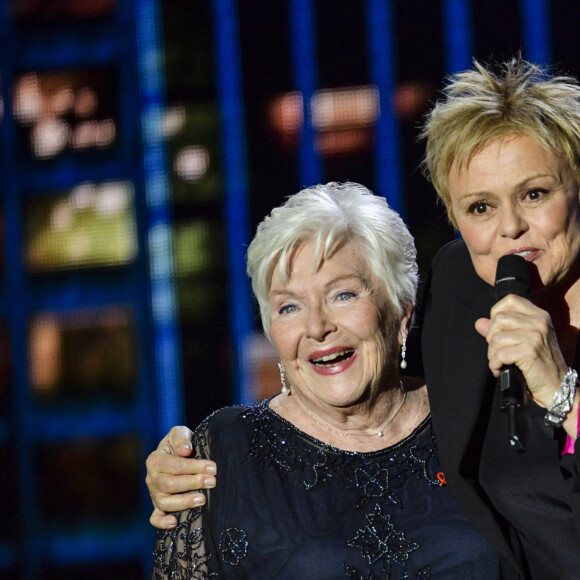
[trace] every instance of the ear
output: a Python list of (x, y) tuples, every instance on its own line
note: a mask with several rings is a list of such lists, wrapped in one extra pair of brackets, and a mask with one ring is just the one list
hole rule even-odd
[(414, 302), (408, 301), (404, 308), (401, 318), (400, 322), (399, 333), (399, 343), (402, 344), (403, 340), (407, 338), (409, 332), (409, 328), (411, 321), (414, 309)]

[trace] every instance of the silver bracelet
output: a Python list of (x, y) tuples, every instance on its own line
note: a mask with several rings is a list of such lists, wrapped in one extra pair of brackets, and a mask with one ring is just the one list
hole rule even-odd
[(544, 418), (544, 423), (548, 426), (556, 428), (560, 428), (566, 418), (574, 403), (575, 395), (577, 384), (578, 374), (576, 370), (569, 368), (558, 390), (555, 394), (551, 404)]

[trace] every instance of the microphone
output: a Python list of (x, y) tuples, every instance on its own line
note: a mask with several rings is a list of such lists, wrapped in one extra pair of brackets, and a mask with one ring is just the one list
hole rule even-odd
[[(518, 453), (525, 452), (525, 410), (527, 403), (527, 386), (521, 370), (514, 364), (502, 366), (498, 380), (501, 397), (501, 411), (506, 414), (509, 445)], [(528, 266), (524, 258), (515, 254), (502, 256), (498, 261), (494, 291), (496, 302), (509, 294), (514, 294), (526, 298), (530, 295), (530, 278)]]

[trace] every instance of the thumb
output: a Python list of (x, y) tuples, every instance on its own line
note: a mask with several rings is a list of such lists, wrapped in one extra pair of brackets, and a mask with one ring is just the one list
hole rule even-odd
[(184, 426), (174, 426), (166, 437), (172, 453), (184, 457), (186, 457), (192, 454), (192, 436), (193, 434), (191, 430)]
[(490, 319), (486, 318), (481, 318), (475, 321), (475, 328), (478, 333), (484, 337), (486, 337), (489, 329), (490, 323)]
[(186, 442), (181, 444), (175, 449), (175, 453), (177, 456), (184, 457), (188, 457), (192, 455), (193, 454), (193, 450), (191, 442)]
[(184, 426), (175, 426), (170, 431), (159, 443), (157, 450), (173, 455), (187, 456), (192, 454), (192, 431)]

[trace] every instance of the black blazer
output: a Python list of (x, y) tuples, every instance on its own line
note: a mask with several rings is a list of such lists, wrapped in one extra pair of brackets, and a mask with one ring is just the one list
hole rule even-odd
[(517, 546), (512, 540), (510, 529), (506, 522), (495, 510), (478, 482), (479, 461), (494, 391), (495, 380), (488, 368), (486, 340), (475, 331), (474, 324), (479, 317), (487, 317), (494, 302), (493, 288), (478, 277), (472, 265), (468, 251), (462, 240), (456, 240), (443, 247), (434, 258), (416, 319), (421, 337), (423, 361), (433, 420), (442, 465), (451, 489), (460, 507), (470, 521), (502, 554), (502, 570), (505, 578), (525, 578), (518, 563)]
[[(444, 246), (434, 258), (421, 302), (418, 307), (412, 332), (416, 347), (420, 340), (423, 358), (423, 369), (427, 384), (435, 432), (442, 466), (458, 504), (469, 520), (502, 554), (502, 571), (505, 579), (526, 578), (527, 574), (517, 538), (505, 519), (496, 511), (478, 481), (479, 463), (495, 389), (496, 380), (488, 369), (487, 344), (474, 328), (475, 321), (481, 317), (488, 317), (495, 300), (492, 286), (482, 281), (475, 272), (467, 249), (463, 240), (456, 240)], [(574, 454), (565, 455), (560, 461), (561, 473), (569, 485), (572, 510), (576, 521), (580, 523), (580, 438), (578, 438)], [(579, 339), (574, 365), (580, 371), (580, 343)], [(420, 360), (420, 353), (415, 351), (411, 356)]]

